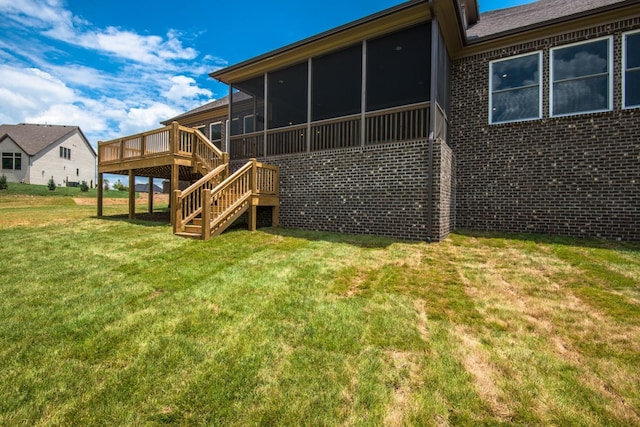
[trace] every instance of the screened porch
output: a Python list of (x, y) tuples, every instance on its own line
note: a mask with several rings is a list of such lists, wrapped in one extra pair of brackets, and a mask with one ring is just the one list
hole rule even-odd
[(438, 137), (445, 138), (448, 103), (449, 59), (435, 22), (427, 22), (347, 46), (286, 66), (231, 85), (228, 149), (231, 160), (358, 147), (375, 144), (427, 139), (432, 131)]

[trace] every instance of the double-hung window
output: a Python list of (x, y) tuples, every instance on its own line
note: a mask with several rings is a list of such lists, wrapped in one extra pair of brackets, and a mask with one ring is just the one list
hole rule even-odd
[(640, 31), (634, 32), (623, 34), (623, 108), (631, 108), (640, 107)]
[(210, 139), (211, 141), (216, 147), (221, 148), (222, 134), (222, 123), (220, 122), (210, 123)]
[(612, 110), (613, 100), (612, 85), (613, 81), (612, 64), (612, 36), (591, 41), (576, 43), (551, 49), (551, 69), (550, 99), (551, 116), (560, 116)]
[(541, 78), (542, 56), (540, 52), (516, 56), (506, 59), (497, 60), (490, 63), (490, 124), (537, 119), (541, 118), (542, 104), (542, 89)]

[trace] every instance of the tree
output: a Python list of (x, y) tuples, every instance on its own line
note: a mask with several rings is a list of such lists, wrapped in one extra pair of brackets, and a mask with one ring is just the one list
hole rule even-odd
[(104, 191), (109, 191), (109, 181), (108, 179), (104, 179), (103, 181), (104, 185)]
[(48, 188), (50, 191), (54, 191), (56, 189), (56, 185), (54, 180), (53, 177), (51, 177), (47, 184)]
[(4, 175), (0, 176), (0, 190), (5, 190), (8, 188), (7, 179), (5, 175), (3, 174)]

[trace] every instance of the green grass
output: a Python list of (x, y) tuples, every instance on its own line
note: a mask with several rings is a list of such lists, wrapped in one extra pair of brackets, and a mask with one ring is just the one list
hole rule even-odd
[[(95, 198), (97, 195), (97, 188), (90, 189), (86, 192), (82, 192), (79, 187), (67, 187), (63, 186), (57, 187), (54, 191), (50, 191), (47, 185), (26, 184), (14, 183), (8, 183), (8, 188), (4, 190), (0, 190), (0, 196), (16, 195), (27, 196), (38, 196), (57, 197), (61, 196), (68, 197), (91, 197)], [(128, 192), (124, 191), (109, 190), (104, 192), (104, 198), (124, 198), (128, 197)]]
[[(443, 243), (431, 244), (275, 228), (251, 233), (238, 228), (206, 242), (173, 237), (169, 224), (95, 218), (95, 206), (79, 206), (65, 197), (20, 197), (0, 193), (0, 425), (489, 425), (639, 425), (640, 419), (640, 245), (553, 237), (471, 233), (456, 233)], [(107, 206), (107, 215), (122, 213), (126, 206)]]

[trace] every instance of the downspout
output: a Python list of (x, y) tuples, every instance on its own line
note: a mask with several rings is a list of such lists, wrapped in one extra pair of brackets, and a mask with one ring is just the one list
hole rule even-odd
[(432, 242), (434, 237), (433, 232), (433, 215), (434, 211), (433, 206), (434, 202), (433, 181), (434, 176), (433, 169), (433, 152), (435, 136), (435, 99), (437, 80), (437, 60), (435, 60), (438, 47), (438, 30), (437, 19), (434, 12), (433, 3), (434, 0), (429, 0), (428, 4), (430, 9), (431, 21), (431, 48), (429, 53), (431, 56), (431, 73), (429, 103), (430, 101), (429, 114), (428, 148), (427, 171), (428, 169), (427, 187), (427, 242)]

